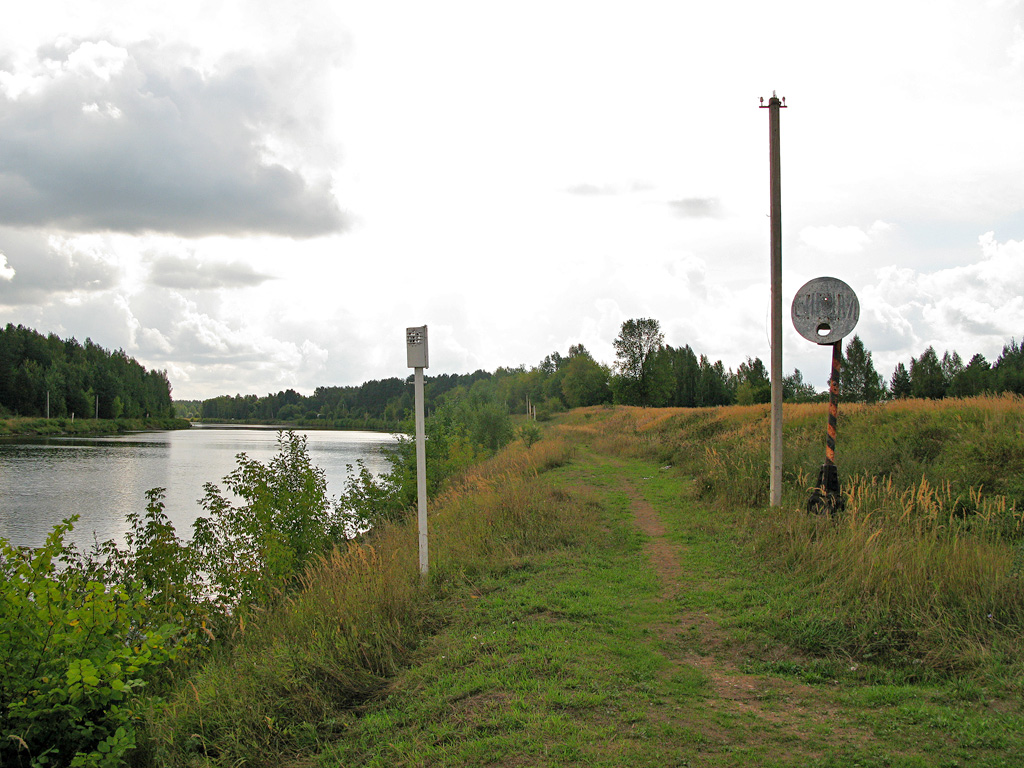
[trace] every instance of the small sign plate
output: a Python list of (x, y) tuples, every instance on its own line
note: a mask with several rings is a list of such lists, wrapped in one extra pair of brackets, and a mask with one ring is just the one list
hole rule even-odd
[(412, 368), (428, 368), (427, 325), (422, 326), (406, 328), (407, 352), (407, 367)]
[(858, 298), (853, 290), (844, 281), (831, 277), (819, 277), (808, 282), (800, 288), (792, 301), (791, 316), (795, 328), (805, 339), (821, 345), (832, 344), (849, 334), (857, 325), (860, 310)]

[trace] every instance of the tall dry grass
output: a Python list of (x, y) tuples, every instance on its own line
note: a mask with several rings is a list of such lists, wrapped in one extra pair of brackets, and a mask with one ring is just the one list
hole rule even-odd
[(815, 596), (802, 614), (779, 617), (793, 643), (810, 650), (861, 657), (886, 655), (922, 668), (983, 669), (1008, 663), (1024, 665), (1024, 402), (1016, 395), (941, 401), (900, 401), (877, 405), (841, 405), (836, 453), (847, 511), (830, 519), (806, 515), (803, 509), (823, 459), (826, 404), (785, 405), (783, 509), (767, 509), (769, 416), (767, 405), (652, 413), (629, 408), (575, 418), (574, 429), (586, 429), (596, 449), (668, 463), (695, 477), (694, 489), (704, 501), (748, 509), (749, 539), (758, 556), (790, 576), (795, 587)]
[(425, 582), (419, 575), (418, 533), (414, 514), (401, 523), (386, 523), (314, 564), (303, 576), (301, 590), (284, 603), (238, 627), (235, 643), (177, 687), (161, 710), (152, 712), (147, 748), (139, 760), (170, 768), (210, 764), (222, 765), (276, 766), (284, 755), (313, 754), (344, 728), (352, 705), (381, 689), (438, 620), (438, 601), (456, 583), (517, 564), (524, 555), (574, 537), (573, 516), (586, 512), (564, 495), (543, 490), (529, 479), (568, 460), (575, 449), (570, 441), (553, 435), (528, 448), (518, 443), (456, 478), (429, 506), (430, 578)]
[[(998, 660), (1024, 661), (1024, 590), (1020, 569), (1020, 544), (1005, 536), (1005, 511), (1001, 500), (980, 500), (978, 516), (966, 518), (956, 511), (958, 499), (947, 487), (936, 489), (923, 480), (919, 487), (898, 491), (887, 481), (855, 484), (845, 513), (833, 518), (811, 516), (798, 509), (760, 510), (748, 518), (756, 548), (803, 587), (814, 590), (817, 609), (804, 617), (789, 616), (789, 629), (801, 646), (818, 652), (843, 653), (859, 659), (883, 654), (922, 667), (949, 670), (980, 669)], [(1018, 528), (1021, 515), (1014, 513)]]

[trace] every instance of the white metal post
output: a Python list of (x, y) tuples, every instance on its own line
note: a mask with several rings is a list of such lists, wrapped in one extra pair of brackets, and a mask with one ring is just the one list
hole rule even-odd
[(420, 573), (425, 577), (428, 572), (427, 499), (425, 446), (423, 368), (416, 367), (414, 376), (416, 447), (418, 512), (419, 548)]
[(423, 369), (429, 366), (427, 336), (427, 326), (406, 328), (407, 354), (407, 366), (414, 369), (414, 397), (416, 440), (419, 558), (421, 576), (426, 577), (428, 570), (427, 492), (426, 477), (424, 398), (424, 382)]

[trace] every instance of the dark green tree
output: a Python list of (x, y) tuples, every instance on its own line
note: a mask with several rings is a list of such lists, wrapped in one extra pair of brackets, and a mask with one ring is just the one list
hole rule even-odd
[(675, 348), (666, 345), (660, 353), (659, 357), (663, 356), (670, 368), (671, 390), (667, 405), (679, 407), (693, 407), (698, 405), (698, 395), (701, 373), (700, 364), (697, 356), (688, 345), (681, 348)]
[(80, 418), (94, 416), (96, 409), (96, 396), (99, 396), (100, 416), (106, 418), (144, 416), (167, 417), (172, 415), (171, 390), (165, 372), (149, 372), (121, 349), (111, 353), (88, 340), (82, 346), (74, 339), (63, 341), (53, 333), (46, 336), (26, 327), (9, 324), (0, 330), (0, 411), (26, 416), (44, 416), (47, 412), (48, 400), (50, 417), (63, 417), (74, 413)]
[(911, 361), (910, 372), (911, 392), (912, 396), (917, 398), (940, 399), (946, 395), (947, 384), (942, 365), (933, 347), (929, 346), (920, 357)]
[(901, 362), (897, 364), (890, 382), (890, 390), (893, 398), (898, 399), (908, 398), (912, 396), (912, 386), (910, 374), (904, 364)]
[(954, 375), (950, 383), (948, 394), (954, 397), (969, 397), (979, 395), (991, 389), (992, 370), (986, 358), (979, 353), (973, 356), (965, 368)]
[(611, 402), (612, 398), (609, 369), (594, 360), (589, 353), (581, 346), (576, 354), (572, 354), (574, 348), (570, 348), (570, 358), (564, 368), (564, 375), (561, 381), (562, 392), (569, 409)]
[(617, 358), (616, 365), (617, 375), (614, 384), (616, 399), (622, 403), (646, 406), (651, 404), (654, 373), (652, 363), (656, 354), (663, 344), (664, 337), (657, 320), (646, 318), (626, 320), (621, 326), (619, 335), (613, 342)]
[(732, 404), (734, 396), (730, 381), (732, 377), (731, 372), (726, 370), (721, 360), (711, 363), (705, 355), (701, 355), (699, 360), (700, 374), (696, 401), (696, 405), (702, 407)]
[(1002, 352), (993, 367), (993, 376), (996, 391), (1006, 391), (1024, 395), (1024, 343), (1018, 344), (1014, 338), (1003, 348)]
[(757, 357), (753, 358), (747, 357), (746, 361), (739, 366), (736, 373), (736, 403), (746, 405), (758, 403), (768, 403), (771, 399), (771, 386), (768, 372), (763, 362)]
[(964, 370), (964, 365), (960, 356), (956, 351), (950, 352), (946, 351), (943, 356), (940, 365), (947, 391), (952, 383), (953, 379)]
[(818, 395), (817, 391), (814, 386), (804, 381), (802, 373), (799, 369), (794, 369), (793, 373), (788, 376), (783, 377), (783, 398), (785, 401), (800, 402), (810, 402), (815, 400)]
[(875, 403), (885, 396), (884, 382), (873, 366), (872, 355), (865, 347), (859, 336), (855, 335), (845, 346), (840, 372), (840, 397), (847, 402)]

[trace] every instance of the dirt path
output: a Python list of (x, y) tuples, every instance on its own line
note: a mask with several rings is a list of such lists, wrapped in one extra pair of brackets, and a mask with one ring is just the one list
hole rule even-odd
[[(731, 639), (728, 633), (706, 614), (681, 610), (672, 621), (653, 628), (666, 650), (669, 667), (663, 675), (667, 677), (686, 667), (698, 670), (706, 677), (710, 694), (706, 706), (720, 712), (726, 717), (744, 716), (754, 722), (746, 732), (746, 747), (784, 740), (790, 749), (816, 759), (824, 754), (821, 732), (827, 729), (830, 743), (864, 744), (872, 739), (869, 734), (836, 719), (838, 704), (825, 690), (778, 677), (746, 674), (740, 669), (750, 658), (749, 649)], [(647, 538), (644, 547), (652, 568), (662, 585), (659, 601), (673, 601), (691, 587), (682, 568), (685, 557), (685, 548), (672, 541), (657, 509), (646, 500), (633, 482), (624, 478), (624, 488), (630, 501), (630, 509), (635, 525)], [(777, 660), (792, 656), (783, 648), (767, 654)], [(709, 724), (708, 736), (713, 739), (726, 736)]]

